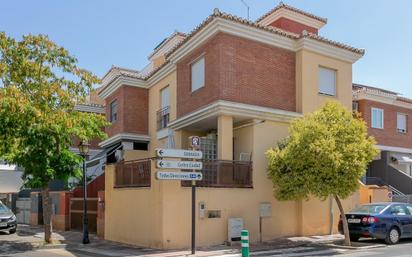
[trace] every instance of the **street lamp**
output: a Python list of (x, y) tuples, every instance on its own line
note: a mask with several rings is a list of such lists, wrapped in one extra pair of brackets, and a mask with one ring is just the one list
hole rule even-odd
[(80, 142), (78, 146), (79, 150), (80, 153), (83, 158), (83, 190), (84, 194), (83, 211), (83, 244), (90, 244), (88, 228), (87, 205), (87, 183), (86, 162), (86, 158), (88, 154), (90, 144), (85, 140)]

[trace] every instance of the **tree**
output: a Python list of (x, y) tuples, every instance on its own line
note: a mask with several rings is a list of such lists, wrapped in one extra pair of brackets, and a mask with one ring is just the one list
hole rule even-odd
[(19, 41), (7, 36), (4, 32), (0, 32), (0, 158), (24, 168), (23, 178), (27, 187), (36, 188), (41, 188), (43, 199), (43, 217), (45, 232), (45, 239), (46, 243), (51, 243), (51, 207), (48, 186), (49, 182), (56, 179), (66, 180), (70, 177), (81, 177), (81, 171), (80, 166), (82, 158), (69, 150), (74, 138), (82, 140), (88, 140), (94, 138), (103, 138), (107, 135), (101, 129), (107, 125), (104, 117), (97, 114), (74, 111), (75, 105), (85, 102), (86, 97), (94, 84), (99, 82), (96, 76), (89, 72), (78, 67), (76, 58), (69, 55), (68, 51), (49, 40), (47, 36), (41, 35), (35, 36), (31, 35), (25, 36)]
[[(331, 196), (335, 199), (340, 211), (341, 217), (346, 217), (341, 201), (355, 192), (359, 186), (359, 180), (364, 174), (368, 165), (378, 153), (375, 147), (375, 140), (367, 135), (367, 129), (364, 121), (357, 117), (353, 117), (353, 114), (338, 102), (327, 102), (320, 110), (296, 120), (291, 124), (289, 137), (266, 153), (269, 161), (268, 168), (268, 173), (273, 183), (275, 197), (280, 200), (302, 200), (313, 196), (323, 200)], [(348, 226), (346, 218), (342, 218), (346, 245), (350, 245), (350, 240)]]

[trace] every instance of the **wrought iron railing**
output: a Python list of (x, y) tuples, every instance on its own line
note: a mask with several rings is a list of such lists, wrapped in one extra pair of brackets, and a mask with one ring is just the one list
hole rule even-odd
[[(201, 171), (203, 175), (203, 179), (201, 181), (197, 181), (196, 185), (200, 187), (228, 188), (252, 188), (253, 186), (252, 162), (239, 161), (221, 160), (215, 160), (211, 161), (203, 161), (203, 168)], [(181, 186), (190, 186), (192, 182), (188, 181), (183, 181)]]
[(169, 106), (168, 106), (158, 110), (156, 116), (157, 114), (157, 130), (162, 130), (160, 129), (166, 128), (169, 122), (170, 115), (169, 110), (170, 109)]
[(115, 165), (115, 180), (114, 187), (118, 188), (121, 187), (151, 187), (151, 159), (141, 159), (143, 160), (132, 161), (120, 162)]

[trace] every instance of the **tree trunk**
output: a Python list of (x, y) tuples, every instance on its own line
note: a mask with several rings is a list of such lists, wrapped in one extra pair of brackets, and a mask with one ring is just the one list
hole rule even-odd
[(43, 213), (43, 219), (45, 236), (44, 239), (46, 243), (51, 243), (52, 228), (51, 221), (51, 214), (52, 216), (51, 209), (51, 205), (50, 201), (49, 190), (48, 186), (47, 186), (42, 189)]
[(344, 210), (342, 206), (342, 204), (338, 196), (336, 195), (334, 195), (334, 197), (340, 211), (340, 215), (341, 217), (342, 223), (345, 239), (345, 245), (347, 246), (351, 246), (350, 236), (349, 231), (348, 225)]

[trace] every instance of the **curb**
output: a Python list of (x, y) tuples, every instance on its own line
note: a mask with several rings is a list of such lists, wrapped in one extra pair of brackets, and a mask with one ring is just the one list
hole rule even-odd
[(313, 243), (312, 245), (322, 246), (326, 246), (330, 248), (340, 249), (355, 250), (363, 250), (379, 248), (384, 248), (388, 246), (383, 244), (378, 244), (362, 246), (350, 246), (338, 245), (332, 242), (328, 242), (326, 243)]
[(379, 244), (364, 246), (345, 246), (332, 244), (328, 244), (326, 245), (335, 248), (341, 249), (358, 250), (374, 249), (377, 248), (383, 248), (387, 247), (387, 245)]
[(59, 243), (52, 244), (54, 243), (48, 244), (43, 244), (43, 242), (39, 243), (31, 243), (32, 248), (33, 250), (44, 249), (62, 249), (67, 247), (67, 244)]

